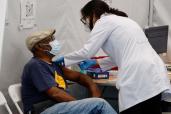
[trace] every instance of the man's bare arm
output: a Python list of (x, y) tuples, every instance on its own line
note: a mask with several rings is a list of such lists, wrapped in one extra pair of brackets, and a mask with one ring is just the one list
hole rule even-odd
[(51, 98), (57, 102), (67, 102), (77, 100), (75, 98), (63, 90), (59, 88), (55, 87), (52, 87), (46, 91), (46, 94)]
[(73, 81), (79, 83), (79, 84), (84, 86), (88, 88), (90, 91), (92, 95), (92, 97), (101, 97), (101, 92), (97, 86), (89, 76), (84, 74), (78, 73), (80, 72), (73, 71), (64, 67), (62, 68), (65, 78), (65, 79)]

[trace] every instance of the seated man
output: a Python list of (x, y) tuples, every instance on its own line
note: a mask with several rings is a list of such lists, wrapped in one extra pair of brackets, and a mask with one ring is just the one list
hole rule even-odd
[[(92, 96), (93, 97), (99, 97), (102, 95), (96, 85), (89, 76), (70, 70), (59, 64), (53, 64), (52, 59), (60, 50), (60, 45), (58, 41), (54, 39), (54, 36), (55, 30), (49, 30), (45, 31), (42, 31), (34, 33), (26, 39), (26, 44), (28, 49), (32, 52), (33, 56), (29, 62), (25, 65), (22, 76), (22, 99), (24, 107), (24, 114), (35, 114), (34, 110), (38, 107), (40, 103), (46, 106), (41, 107), (41, 111), (37, 113), (46, 114), (116, 114), (113, 108), (104, 100), (100, 98), (87, 98), (82, 100), (77, 100), (71, 95), (67, 91), (67, 85), (66, 80), (70, 80), (78, 83), (88, 88)], [(48, 104), (48, 106), (45, 105)]]

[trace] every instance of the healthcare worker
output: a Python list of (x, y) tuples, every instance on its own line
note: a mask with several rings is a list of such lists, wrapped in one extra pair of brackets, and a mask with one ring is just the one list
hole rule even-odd
[[(127, 17), (126, 13), (111, 8), (104, 2), (100, 0), (90, 0), (81, 10), (82, 17), (81, 19), (83, 23), (89, 27), (91, 31), (90, 38), (87, 42), (82, 49), (66, 55), (64, 57), (65, 65), (69, 66), (91, 58), (102, 48), (103, 50), (109, 57), (101, 60), (101, 61), (97, 60), (100, 66), (103, 70), (108, 70), (114, 66), (118, 66), (118, 78), (116, 86), (119, 91), (119, 108), (120, 114), (161, 114), (161, 107), (160, 109), (161, 101), (161, 97), (162, 93), (170, 88), (170, 84), (169, 80), (167, 76), (167, 72), (164, 64), (158, 55), (151, 46), (148, 41), (143, 31), (139, 25), (135, 22)], [(89, 64), (89, 61), (85, 61), (85, 65)]]

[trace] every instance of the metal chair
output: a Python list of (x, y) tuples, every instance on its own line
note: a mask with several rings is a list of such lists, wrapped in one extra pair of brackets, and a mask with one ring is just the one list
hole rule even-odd
[(12, 114), (12, 112), (8, 105), (6, 100), (4, 96), (0, 90), (0, 106), (5, 106), (9, 114)]
[(21, 101), (21, 85), (19, 82), (18, 84), (10, 85), (8, 89), (9, 96), (10, 96), (17, 109), (19, 112), (19, 114), (23, 114), (23, 112), (20, 107), (18, 103)]

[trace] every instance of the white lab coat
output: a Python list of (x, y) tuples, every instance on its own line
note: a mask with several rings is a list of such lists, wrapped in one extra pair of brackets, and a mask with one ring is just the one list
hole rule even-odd
[(107, 70), (114, 66), (118, 66), (119, 69), (118, 74), (118, 80), (116, 86), (119, 91), (119, 108), (120, 112), (125, 110), (137, 104), (155, 96), (166, 90), (170, 89), (170, 83), (168, 78), (166, 69), (161, 59), (153, 49), (149, 43), (144, 33), (137, 23), (128, 18), (118, 16), (114, 15), (102, 15), (100, 19), (96, 22), (89, 39), (82, 49), (69, 54), (64, 57), (65, 62), (66, 66), (74, 64), (86, 59), (90, 58), (96, 54), (101, 47), (110, 58), (98, 62), (103, 70)]

